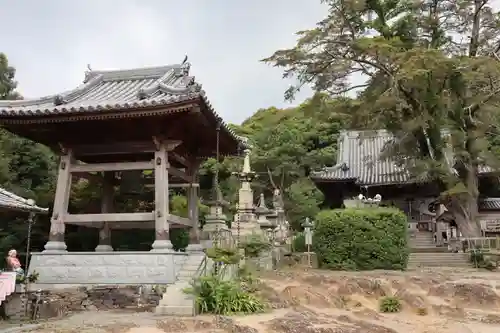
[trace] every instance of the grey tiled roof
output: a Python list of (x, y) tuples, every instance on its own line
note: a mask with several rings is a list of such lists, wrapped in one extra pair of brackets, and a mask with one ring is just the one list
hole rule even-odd
[[(189, 75), (190, 65), (186, 58), (182, 64), (154, 67), (120, 70), (96, 71), (90, 70), (86, 72), (83, 84), (72, 90), (59, 94), (33, 99), (0, 101), (0, 118), (16, 117), (23, 116), (37, 117), (107, 111), (122, 111), (170, 105), (200, 99), (206, 104), (207, 108), (216, 118), (220, 118), (214, 110), (206, 97), (201, 85), (195, 81), (195, 77)], [(223, 128), (239, 141), (242, 139), (223, 123)]]
[(500, 198), (495, 198), (491, 197), (489, 198), (484, 198), (479, 200), (478, 203), (478, 209), (481, 210), (500, 210)]
[(410, 175), (389, 160), (380, 160), (381, 153), (387, 143), (393, 138), (391, 134), (383, 130), (379, 131), (343, 131), (339, 137), (337, 159), (336, 165), (311, 174), (312, 179), (323, 180), (353, 181), (361, 185), (389, 184), (394, 183), (400, 183), (408, 181)]
[(16, 195), (4, 189), (0, 188), (0, 208), (8, 210), (24, 211), (40, 213), (48, 213), (48, 208), (42, 208), (36, 205), (33, 200), (26, 199)]
[[(381, 159), (382, 151), (393, 138), (392, 134), (384, 130), (376, 131), (342, 131), (339, 137), (337, 159), (337, 164), (332, 167), (328, 167), (316, 172), (311, 172), (311, 178), (319, 181), (323, 180), (332, 181), (353, 181), (361, 186), (366, 185), (384, 185), (405, 183), (411, 181), (409, 173), (399, 167), (392, 161), (388, 159)], [(480, 167), (480, 173), (491, 172), (493, 169), (486, 167)]]

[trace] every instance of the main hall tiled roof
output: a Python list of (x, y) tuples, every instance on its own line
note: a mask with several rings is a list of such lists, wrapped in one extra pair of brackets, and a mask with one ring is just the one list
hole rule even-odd
[[(335, 166), (325, 168), (310, 175), (312, 179), (318, 181), (352, 181), (361, 186), (370, 185), (380, 185), (401, 184), (411, 181), (409, 173), (397, 166), (394, 162), (389, 159), (382, 159), (381, 156), (383, 151), (386, 146), (393, 138), (391, 134), (383, 129), (376, 131), (344, 131), (340, 134), (338, 144), (337, 162)], [(482, 167), (479, 173), (491, 172), (491, 169), (487, 167)]]
[(479, 210), (500, 210), (500, 198), (492, 197), (488, 198), (483, 198), (478, 200), (478, 206)]
[(36, 205), (33, 200), (26, 199), (16, 195), (4, 189), (0, 188), (0, 208), (7, 210), (22, 211), (32, 212), (39, 213), (48, 213), (48, 208), (42, 208)]

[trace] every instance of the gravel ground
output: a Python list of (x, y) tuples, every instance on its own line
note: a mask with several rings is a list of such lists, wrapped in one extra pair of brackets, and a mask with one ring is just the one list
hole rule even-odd
[(149, 312), (97, 311), (93, 312), (82, 312), (63, 319), (50, 321), (39, 324), (30, 324), (2, 329), (0, 329), (0, 333), (17, 333), (21, 332), (44, 333), (75, 333), (79, 332), (86, 333), (116, 333), (125, 332), (130, 328), (138, 326), (143, 327), (155, 327), (157, 322), (160, 318)]

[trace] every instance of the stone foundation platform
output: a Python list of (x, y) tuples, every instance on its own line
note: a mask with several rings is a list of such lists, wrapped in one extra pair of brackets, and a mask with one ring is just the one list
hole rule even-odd
[(30, 284), (30, 290), (39, 289), (46, 290), (66, 288), (74, 286), (120, 285), (162, 285), (171, 284), (176, 281), (176, 277), (187, 258), (187, 254), (180, 252), (118, 252), (89, 252), (33, 253), (29, 268), (29, 274), (35, 272), (39, 274), (36, 284)]

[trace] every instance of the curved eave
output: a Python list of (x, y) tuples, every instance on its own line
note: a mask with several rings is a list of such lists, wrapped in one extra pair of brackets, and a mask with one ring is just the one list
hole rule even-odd
[[(156, 108), (168, 106), (176, 106), (195, 99), (199, 97), (197, 94), (193, 96), (179, 96), (174, 101), (172, 98), (155, 100), (147, 100), (132, 102), (121, 103), (121, 102), (101, 104), (101, 103), (90, 104), (76, 107), (72, 106), (67, 106), (62, 105), (51, 108), (38, 108), (21, 110), (13, 108), (2, 108), (0, 104), (0, 116), (6, 117), (5, 120), (9, 118), (15, 118), (19, 120), (25, 117), (47, 117), (70, 116), (85, 116), (89, 113), (99, 117), (100, 112), (137, 110), (151, 108)], [(127, 116), (125, 113), (123, 117)]]
[(203, 91), (202, 95), (201, 93), (201, 98), (205, 104), (210, 113), (217, 119), (220, 120), (221, 126), (221, 128), (225, 130), (236, 142), (238, 144), (244, 149), (247, 148), (247, 149), (251, 148), (246, 138), (238, 135), (229, 127), (227, 123), (223, 121), (222, 117), (217, 113)]
[(1, 203), (0, 202), (0, 207), (5, 210), (12, 211), (24, 212), (35, 213), (44, 214), (48, 214), (49, 210), (48, 208), (44, 208), (36, 206), (25, 206), (27, 207), (22, 206), (12, 205)]
[(332, 183), (339, 183), (348, 182), (357, 183), (357, 178), (343, 178), (345, 179), (332, 178), (317, 176), (310, 175), (310, 179), (315, 182), (320, 183), (327, 183), (325, 182)]
[(15, 211), (29, 212), (47, 214), (49, 210), (47, 208), (43, 208), (36, 205), (34, 203), (32, 200), (28, 200), (15, 194), (4, 189), (0, 188), (0, 207), (6, 210)]

